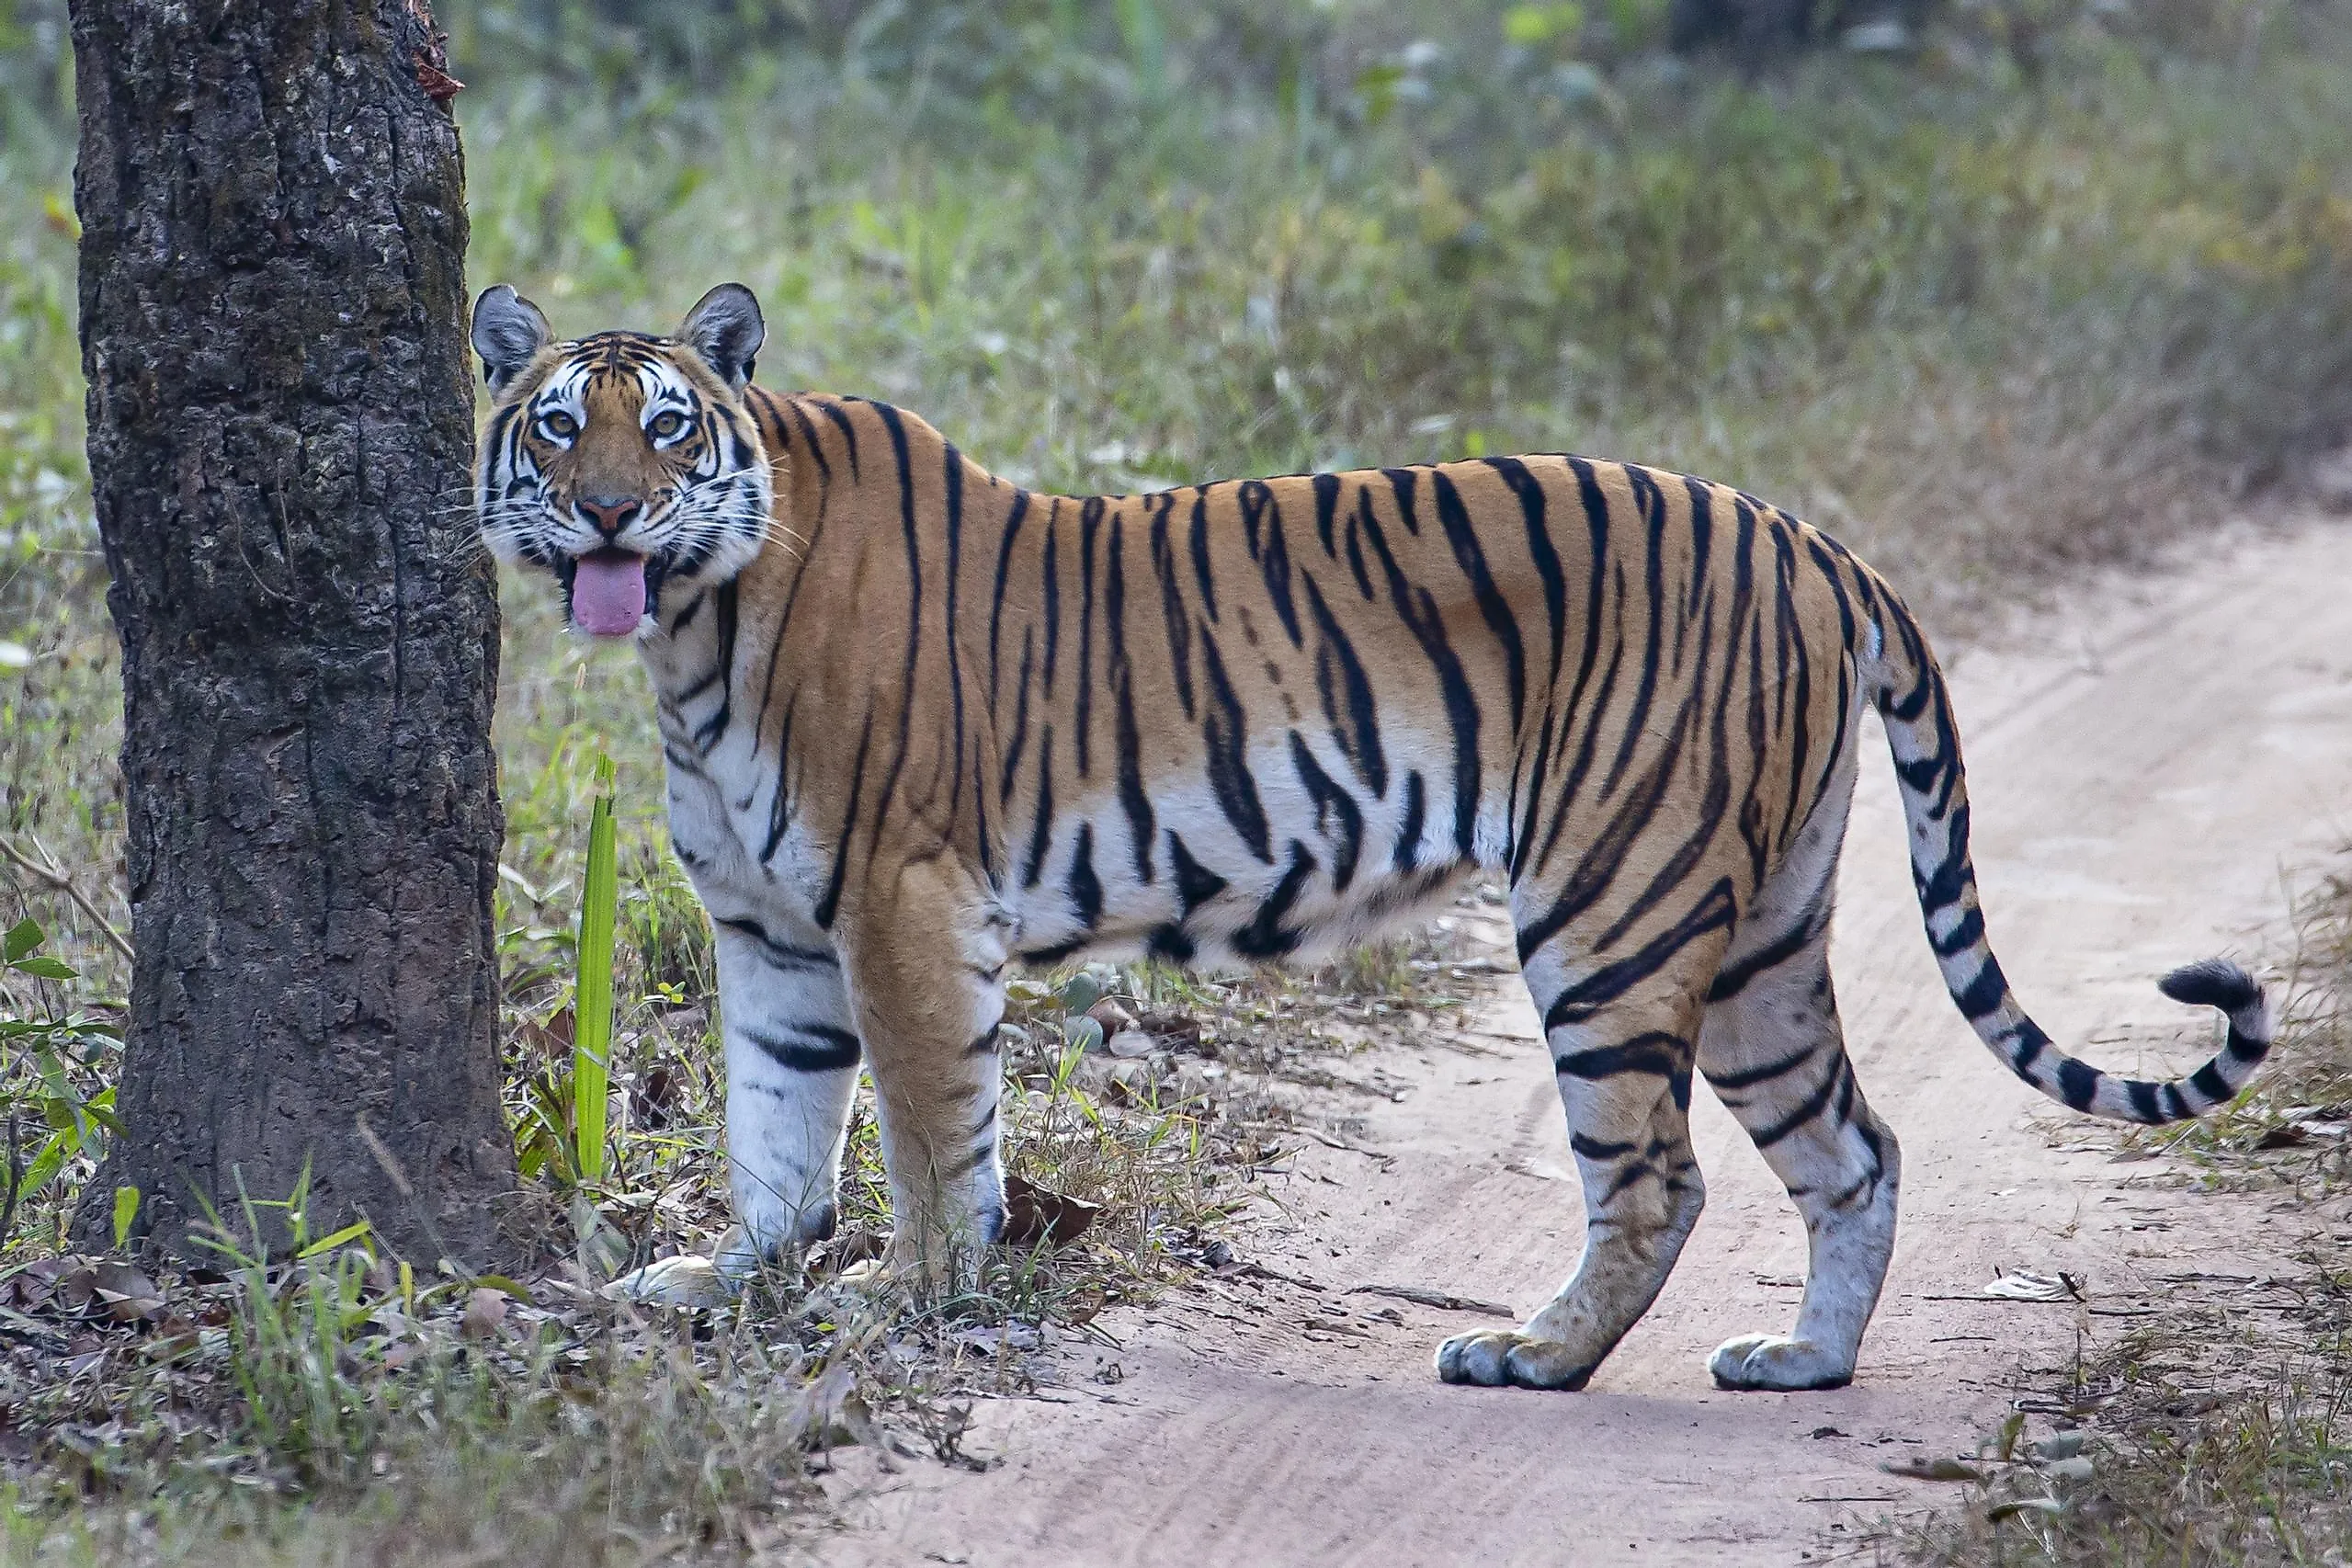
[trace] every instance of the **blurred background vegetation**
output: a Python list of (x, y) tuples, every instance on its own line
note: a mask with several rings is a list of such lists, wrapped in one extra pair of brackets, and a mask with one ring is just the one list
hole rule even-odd
[[(2352, 424), (2352, 0), (441, 0), (470, 165), (474, 285), (512, 280), (571, 332), (669, 324), (712, 282), (741, 278), (767, 307), (767, 382), (881, 395), (918, 410), (986, 463), (1037, 486), (1122, 489), (1266, 472), (1563, 448), (1704, 472), (1790, 505), (1871, 557), (1955, 643), (2054, 565), (2131, 555), (2284, 486)], [(0, 834), (50, 854), (120, 925), (115, 665), (83, 462), (74, 272), (72, 74), (62, 0), (0, 0)], [(675, 1013), (708, 988), (702, 928), (661, 842), (649, 707), (628, 653), (566, 638), (539, 583), (512, 580), (500, 729), (511, 837), (500, 911), (516, 997), (542, 1019), (557, 1008), (593, 754), (617, 757), (625, 814), (623, 994)], [(120, 963), (85, 911), (39, 879), (0, 868), (0, 925), (34, 913), (97, 995), (121, 984)]]

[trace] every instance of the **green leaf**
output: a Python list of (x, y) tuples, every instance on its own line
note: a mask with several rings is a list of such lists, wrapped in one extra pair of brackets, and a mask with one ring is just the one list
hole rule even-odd
[(39, 948), (46, 937), (42, 928), (33, 918), (27, 917), (6, 931), (4, 937), (0, 937), (0, 959), (11, 964)]
[(65, 1078), (63, 1065), (53, 1048), (45, 1044), (35, 1051), (35, 1067), (52, 1097), (70, 1103), (78, 1103), (78, 1098)]
[(610, 1044), (613, 1018), (612, 969), (617, 903), (616, 832), (613, 815), (613, 765), (609, 757), (599, 757), (596, 771), (585, 881), (581, 910), (575, 999), (572, 1116), (577, 1169), (582, 1181), (596, 1181), (604, 1175)]
[(70, 1131), (59, 1131), (48, 1140), (24, 1174), (17, 1189), (19, 1199), (38, 1195), (60, 1172), (74, 1143)]
[(1998, 1459), (2005, 1462), (2014, 1459), (2024, 1428), (2026, 1417), (2022, 1411), (2013, 1411), (2005, 1421), (1997, 1435), (1995, 1451)]
[(608, 1223), (598, 1207), (590, 1201), (585, 1192), (575, 1192), (570, 1207), (570, 1216), (579, 1245), (578, 1256), (593, 1275), (606, 1278), (615, 1278), (627, 1264), (630, 1253), (629, 1244), (614, 1227)]
[(38, 956), (11, 961), (9, 967), (17, 971), (39, 978), (61, 981), (69, 981), (78, 978), (78, 971), (61, 960), (49, 957)]
[(115, 1188), (112, 1214), (112, 1233), (115, 1250), (121, 1251), (126, 1246), (141, 1204), (142, 1194), (138, 1186), (127, 1184)]
[(1583, 20), (1582, 6), (1570, 3), (1517, 6), (1506, 12), (1502, 20), (1504, 33), (1508, 42), (1524, 47), (1533, 47), (1581, 28)]
[(369, 1221), (361, 1220), (346, 1226), (302, 1247), (296, 1255), (298, 1260), (307, 1260), (347, 1244), (368, 1235), (371, 1228)]
[(1403, 64), (1392, 62), (1381, 62), (1368, 66), (1358, 72), (1353, 82), (1354, 90), (1361, 100), (1367, 123), (1374, 128), (1381, 124), (1392, 110), (1397, 100), (1400, 86), (1409, 75)]
[(1065, 982), (1059, 994), (1060, 1002), (1068, 1012), (1074, 1014), (1085, 1013), (1103, 995), (1103, 988), (1097, 978), (1090, 972), (1082, 970)]

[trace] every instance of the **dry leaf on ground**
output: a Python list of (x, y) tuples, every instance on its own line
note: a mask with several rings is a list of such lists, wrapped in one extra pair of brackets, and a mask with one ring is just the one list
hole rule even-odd
[(1003, 1244), (1022, 1248), (1065, 1245), (1080, 1237), (1092, 1224), (1101, 1210), (1099, 1206), (1040, 1187), (1015, 1174), (1006, 1176), (1005, 1221), (999, 1239)]

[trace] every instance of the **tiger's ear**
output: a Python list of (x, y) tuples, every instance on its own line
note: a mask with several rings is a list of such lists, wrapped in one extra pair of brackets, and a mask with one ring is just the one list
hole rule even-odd
[(689, 311), (679, 335), (730, 387), (740, 392), (753, 378), (756, 355), (765, 341), (765, 324), (757, 301), (748, 287), (731, 281), (713, 288)]
[(519, 296), (510, 285), (501, 283), (485, 290), (478, 298), (472, 310), (471, 344), (483, 362), (485, 379), (494, 391), (502, 390), (553, 337), (547, 319), (534, 304)]

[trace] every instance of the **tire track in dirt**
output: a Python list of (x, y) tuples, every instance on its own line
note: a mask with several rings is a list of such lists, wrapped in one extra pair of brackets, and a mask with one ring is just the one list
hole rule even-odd
[[(2071, 1361), (2078, 1329), (2103, 1339), (2131, 1323), (2064, 1305), (1962, 1301), (2002, 1267), (2073, 1273), (2103, 1313), (2151, 1310), (2179, 1272), (2266, 1273), (2300, 1232), (2268, 1199), (2191, 1193), (2167, 1161), (2115, 1162), (2103, 1131), (2043, 1103), (1984, 1052), (1942, 993), (1913, 900), (1892, 772), (1872, 721), (1843, 875), (1833, 965), (1860, 1083), (1904, 1145), (1902, 1240), (1855, 1386), (1822, 1394), (1729, 1394), (1711, 1388), (1702, 1359), (1720, 1339), (1792, 1322), (1805, 1262), (1802, 1229), (1784, 1193), (1729, 1117), (1702, 1093), (1692, 1119), (1710, 1203), (1659, 1302), (1580, 1395), (1441, 1387), (1428, 1367), (1437, 1339), (1482, 1319), (1346, 1289), (1409, 1284), (1531, 1311), (1566, 1277), (1581, 1243), (1581, 1204), (1531, 1005), (1506, 980), (1471, 1031), (1380, 1059), (1414, 1089), (1400, 1104), (1349, 1102), (1366, 1155), (1309, 1142), (1279, 1199), (1290, 1217), (1258, 1224), (1240, 1250), (1271, 1272), (1212, 1280), (1106, 1323), (1124, 1348), (1066, 1342), (1052, 1400), (987, 1403), (971, 1446), (1004, 1457), (988, 1473), (846, 1469), (835, 1485), (858, 1528), (822, 1545), (824, 1562), (1047, 1565), (1788, 1563), (1820, 1559), (1852, 1521), (1935, 1498), (1938, 1490), (1884, 1474), (1884, 1460), (1965, 1451), (2001, 1419), (2012, 1369)], [(2220, 950), (2256, 958), (2284, 940), (2285, 870), (2312, 866), (2352, 835), (2352, 528), (2324, 520), (2206, 541), (2159, 575), (2104, 578), (2031, 615), (1952, 665), (1989, 929), (2020, 997), (2059, 1040), (2105, 1066), (2153, 1074), (2185, 1070), (2210, 1048), (2212, 1019), (2161, 999), (2152, 981), (2172, 965)]]

